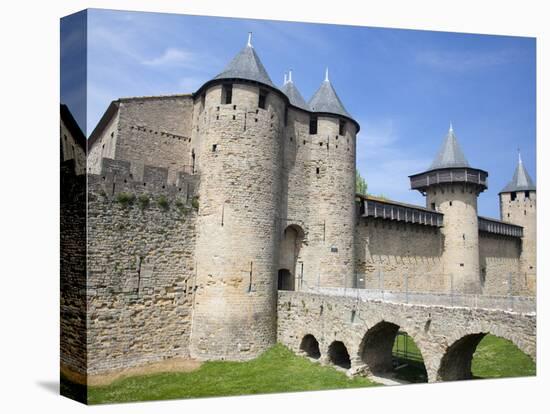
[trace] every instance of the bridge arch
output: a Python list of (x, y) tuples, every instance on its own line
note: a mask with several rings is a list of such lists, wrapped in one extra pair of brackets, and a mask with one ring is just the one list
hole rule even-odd
[(349, 353), (345, 344), (341, 341), (333, 341), (328, 348), (327, 356), (329, 362), (335, 365), (345, 369), (351, 369), (351, 359)]
[(472, 371), (472, 363), (474, 355), (479, 344), (486, 336), (490, 334), (497, 338), (506, 340), (534, 361), (533, 356), (524, 351), (514, 336), (507, 338), (504, 336), (491, 334), (493, 333), (489, 331), (483, 332), (470, 333), (463, 336), (451, 343), (446, 350), (441, 359), (437, 373), (437, 381), (453, 381), (470, 379), (474, 378)]
[[(414, 337), (410, 336), (406, 328), (395, 323), (383, 320), (379, 322), (367, 330), (361, 341), (359, 348), (358, 356), (365, 365), (368, 372), (374, 375), (387, 376), (389, 375), (394, 376), (396, 367), (394, 363), (399, 363), (399, 369), (404, 368), (403, 361), (407, 366), (415, 364), (412, 370), (406, 368), (410, 371), (407, 377), (415, 377), (413, 382), (426, 382), (428, 378), (419, 342)], [(407, 355), (403, 354), (396, 349), (398, 334), (405, 343), (410, 343), (410, 346), (416, 348), (414, 361)], [(407, 378), (408, 382), (413, 379)]]
[(303, 338), (300, 344), (300, 350), (304, 352), (308, 357), (315, 359), (319, 359), (321, 356), (319, 345), (319, 343), (315, 337), (311, 334), (306, 334)]

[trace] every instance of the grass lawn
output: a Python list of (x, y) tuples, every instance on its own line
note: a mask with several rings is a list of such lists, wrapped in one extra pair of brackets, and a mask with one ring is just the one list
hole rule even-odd
[[(374, 386), (379, 385), (361, 376), (349, 380), (344, 373), (333, 368), (317, 364), (304, 357), (295, 355), (283, 345), (278, 344), (256, 359), (246, 362), (213, 361), (204, 363), (198, 370), (190, 372), (153, 374), (122, 379), (118, 380), (107, 386), (88, 387), (88, 399), (90, 404), (183, 398), (189, 398), (316, 390)], [(510, 342), (488, 334), (479, 344), (472, 361), (472, 372), (475, 378), (498, 378), (536, 375), (535, 363)], [(412, 382), (424, 382), (426, 373), (422, 363), (418, 361), (413, 361), (410, 365), (396, 372), (396, 377)], [(412, 339), (408, 338), (407, 348), (409, 352), (418, 350)], [(62, 387), (68, 391), (67, 383), (62, 381)], [(84, 389), (77, 388), (75, 392), (84, 393)]]
[[(505, 339), (490, 334), (485, 336), (479, 344), (473, 356), (472, 363), (472, 374), (475, 379), (516, 377), (525, 376), (531, 376), (536, 374), (536, 367), (531, 358), (518, 349), (513, 343)], [(410, 362), (409, 366), (401, 369), (396, 372), (396, 378), (405, 380), (411, 382), (426, 382), (426, 373), (422, 362), (419, 364), (415, 354), (420, 353), (414, 342), (409, 336), (399, 338), (399, 348), (396, 340), (393, 347), (394, 354), (399, 350), (403, 353), (404, 345), (404, 341), (407, 341), (407, 350), (414, 355), (411, 361), (401, 358), (401, 362)]]
[(90, 404), (183, 398), (188, 398), (252, 394), (363, 387), (379, 385), (365, 378), (347, 378), (345, 374), (331, 367), (321, 366), (304, 357), (297, 356), (282, 345), (278, 344), (256, 359), (245, 362), (206, 362), (197, 370), (192, 372), (155, 374), (118, 380), (107, 386), (89, 387), (88, 396)]
[(532, 359), (521, 351), (510, 341), (491, 335), (486, 335), (479, 344), (473, 357), (472, 364), (472, 373), (475, 378), (496, 378), (526, 376), (532, 376), (536, 374), (536, 366)]

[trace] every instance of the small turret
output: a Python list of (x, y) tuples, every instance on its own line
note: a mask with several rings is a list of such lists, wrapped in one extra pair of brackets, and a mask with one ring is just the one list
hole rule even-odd
[(442, 258), (442, 269), (448, 289), (460, 293), (480, 293), (481, 285), (479, 269), (479, 246), (477, 200), (479, 193), (487, 189), (487, 172), (470, 166), (458, 142), (451, 123), (449, 130), (437, 155), (427, 171), (410, 176), (411, 189), (416, 189), (426, 196), (426, 203), (428, 208), (442, 212), (444, 216), (442, 231), (444, 238), (444, 248)]
[(292, 79), (292, 70), (290, 70), (288, 74), (288, 79), (285, 73), (285, 81), (281, 90), (289, 99), (289, 100), (292, 105), (300, 108), (309, 111), (310, 109), (308, 105), (295, 85)]
[(522, 247), (520, 259), (520, 278), (518, 285), (522, 294), (535, 295), (536, 285), (536, 186), (526, 169), (521, 158), (521, 154), (518, 151), (518, 162), (512, 179), (502, 190), (499, 194), (501, 220), (515, 224), (523, 227)]

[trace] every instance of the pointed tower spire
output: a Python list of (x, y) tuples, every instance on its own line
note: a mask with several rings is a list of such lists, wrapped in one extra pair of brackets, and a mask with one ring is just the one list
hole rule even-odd
[(329, 79), (329, 71), (327, 66), (325, 73), (325, 78), (321, 85), (309, 102), (312, 111), (329, 113), (338, 115), (342, 115), (351, 119), (353, 119), (351, 115), (347, 111), (342, 103)]
[(307, 104), (292, 80), (292, 68), (288, 72), (288, 77), (285, 77), (285, 82), (281, 90), (289, 99), (291, 104), (296, 107), (298, 107), (310, 111), (308, 104)]
[(275, 88), (275, 87), (255, 50), (251, 45), (252, 32), (249, 32), (247, 45), (232, 59), (223, 71), (213, 79), (240, 79), (256, 81)]
[(516, 168), (512, 179), (504, 188), (501, 193), (507, 192), (526, 191), (536, 191), (536, 186), (533, 180), (528, 173), (523, 163), (519, 149), (518, 150), (518, 163)]
[(444, 168), (469, 167), (469, 165), (460, 146), (456, 137), (451, 122), (448, 133), (436, 157), (430, 166), (430, 170)]

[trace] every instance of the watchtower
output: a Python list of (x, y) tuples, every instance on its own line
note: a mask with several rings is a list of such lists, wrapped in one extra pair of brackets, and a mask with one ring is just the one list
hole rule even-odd
[(520, 259), (520, 285), (524, 294), (535, 294), (536, 266), (536, 187), (534, 182), (528, 173), (522, 161), (521, 154), (518, 152), (518, 163), (512, 179), (502, 190), (499, 194), (501, 220), (515, 224), (523, 227), (522, 248)]
[(355, 203), (356, 135), (360, 126), (346, 110), (329, 79), (329, 74), (327, 68), (324, 81), (308, 103), (311, 109), (310, 128), (314, 134), (311, 156), (316, 162), (315, 177), (312, 181), (312, 191), (316, 208), (312, 213), (316, 222), (323, 228), (323, 241), (319, 247), (321, 252), (319, 267), (320, 284), (324, 286), (341, 287), (355, 287), (355, 256), (354, 241), (356, 214)]
[(410, 176), (411, 189), (416, 189), (426, 196), (426, 207), (444, 213), (442, 232), (444, 239), (444, 246), (441, 259), (443, 275), (446, 279), (447, 289), (460, 293), (480, 293), (481, 289), (479, 266), (479, 246), (477, 200), (478, 195), (487, 188), (487, 181), (488, 173), (480, 169), (472, 168), (467, 161), (460, 147), (451, 124), (449, 130), (435, 159), (427, 171)]
[(192, 356), (201, 359), (220, 359), (243, 360), (253, 358), (276, 342), (276, 267), (278, 260), (278, 244), (281, 186), (280, 173), (282, 161), (280, 138), (283, 130), (286, 98), (273, 84), (252, 45), (250, 40), (220, 74), (203, 85), (195, 94), (195, 117), (198, 121), (193, 138), (198, 144), (197, 165), (200, 175), (200, 205), (198, 213), (196, 259), (197, 268), (196, 291), (190, 347)]

